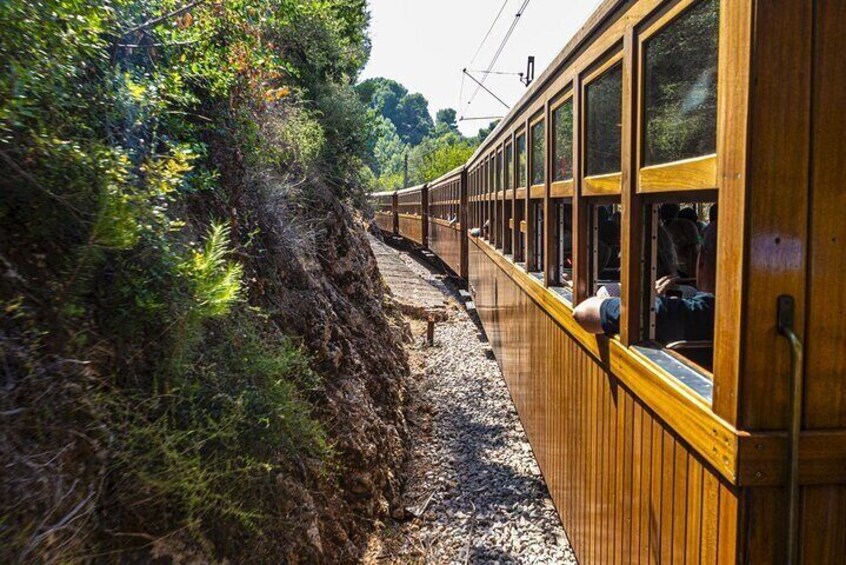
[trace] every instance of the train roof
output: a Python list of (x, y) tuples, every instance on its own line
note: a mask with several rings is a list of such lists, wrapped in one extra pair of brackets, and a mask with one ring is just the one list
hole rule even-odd
[(591, 36), (602, 27), (608, 24), (623, 12), (618, 9), (633, 2), (631, 0), (604, 0), (600, 6), (596, 9), (582, 27), (576, 33), (518, 101), (500, 121), (495, 129), (484, 140), (466, 163), (471, 164), (484, 153), (492, 142), (504, 131), (511, 127), (515, 117), (521, 113), (523, 108), (539, 95), (544, 90), (559, 71), (584, 47)]

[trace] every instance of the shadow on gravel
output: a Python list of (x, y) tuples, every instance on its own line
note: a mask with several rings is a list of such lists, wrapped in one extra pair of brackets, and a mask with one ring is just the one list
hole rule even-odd
[[(523, 451), (529, 444), (514, 434), (522, 434), (522, 430), (510, 428), (503, 425), (480, 422), (477, 415), (465, 408), (465, 402), (475, 400), (461, 394), (449, 405), (441, 408), (442, 412), (449, 411), (447, 417), (454, 429), (462, 430), (461, 435), (447, 439), (446, 443), (453, 456), (454, 463), (464, 481), (456, 488), (461, 494), (450, 504), (455, 511), (475, 516), (474, 539), (467, 540), (470, 550), (470, 563), (499, 561), (503, 563), (517, 563), (520, 555), (525, 555), (518, 540), (520, 528), (519, 517), (530, 523), (540, 518), (542, 508), (536, 503), (548, 496), (546, 486), (540, 476), (532, 474), (526, 461), (533, 456)], [(489, 456), (491, 451), (500, 451), (501, 458), (508, 448), (520, 447), (511, 455), (512, 463), (492, 461)], [(487, 532), (494, 532), (493, 537), (480, 538)]]

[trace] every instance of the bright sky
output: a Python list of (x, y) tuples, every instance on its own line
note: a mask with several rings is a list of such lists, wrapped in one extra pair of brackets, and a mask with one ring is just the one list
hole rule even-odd
[[(508, 110), (481, 89), (470, 106), (466, 105), (476, 88), (470, 79), (465, 78), (462, 90), (462, 69), (482, 71), (486, 69), (525, 0), (370, 0), (372, 53), (361, 79), (381, 76), (398, 81), (412, 92), (420, 92), (428, 99), (433, 117), (439, 108), (453, 107), (461, 117), (503, 116)], [(535, 55), (537, 78), (598, 6), (602, 0), (530, 0), (493, 70), (517, 73), (525, 71), (527, 56)], [(525, 89), (516, 76), (490, 75), (485, 85), (510, 106), (517, 102)], [(459, 122), (459, 128), (465, 135), (473, 135), (490, 120)], [(504, 3), (505, 7), (475, 61), (474, 54)], [(480, 80), (482, 73), (471, 73)]]

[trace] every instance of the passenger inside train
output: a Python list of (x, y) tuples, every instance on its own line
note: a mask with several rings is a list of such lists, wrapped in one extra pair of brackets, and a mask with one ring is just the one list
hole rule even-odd
[[(706, 230), (706, 236), (699, 249), (696, 262), (695, 290), (686, 292), (678, 286), (679, 276), (666, 273), (654, 282), (655, 295), (654, 308), (656, 325), (654, 339), (664, 345), (681, 341), (712, 341), (714, 332), (714, 291), (716, 275), (716, 229)], [(590, 333), (612, 335), (619, 333), (621, 303), (620, 298), (613, 296), (607, 297), (595, 296), (585, 300), (574, 309), (574, 318)]]

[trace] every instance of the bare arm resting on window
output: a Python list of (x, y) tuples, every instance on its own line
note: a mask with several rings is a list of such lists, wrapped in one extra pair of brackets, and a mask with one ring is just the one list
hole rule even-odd
[(601, 316), (600, 312), (601, 306), (605, 299), (597, 297), (591, 297), (580, 303), (574, 310), (574, 319), (587, 331), (594, 334), (600, 334), (604, 332), (601, 322)]

